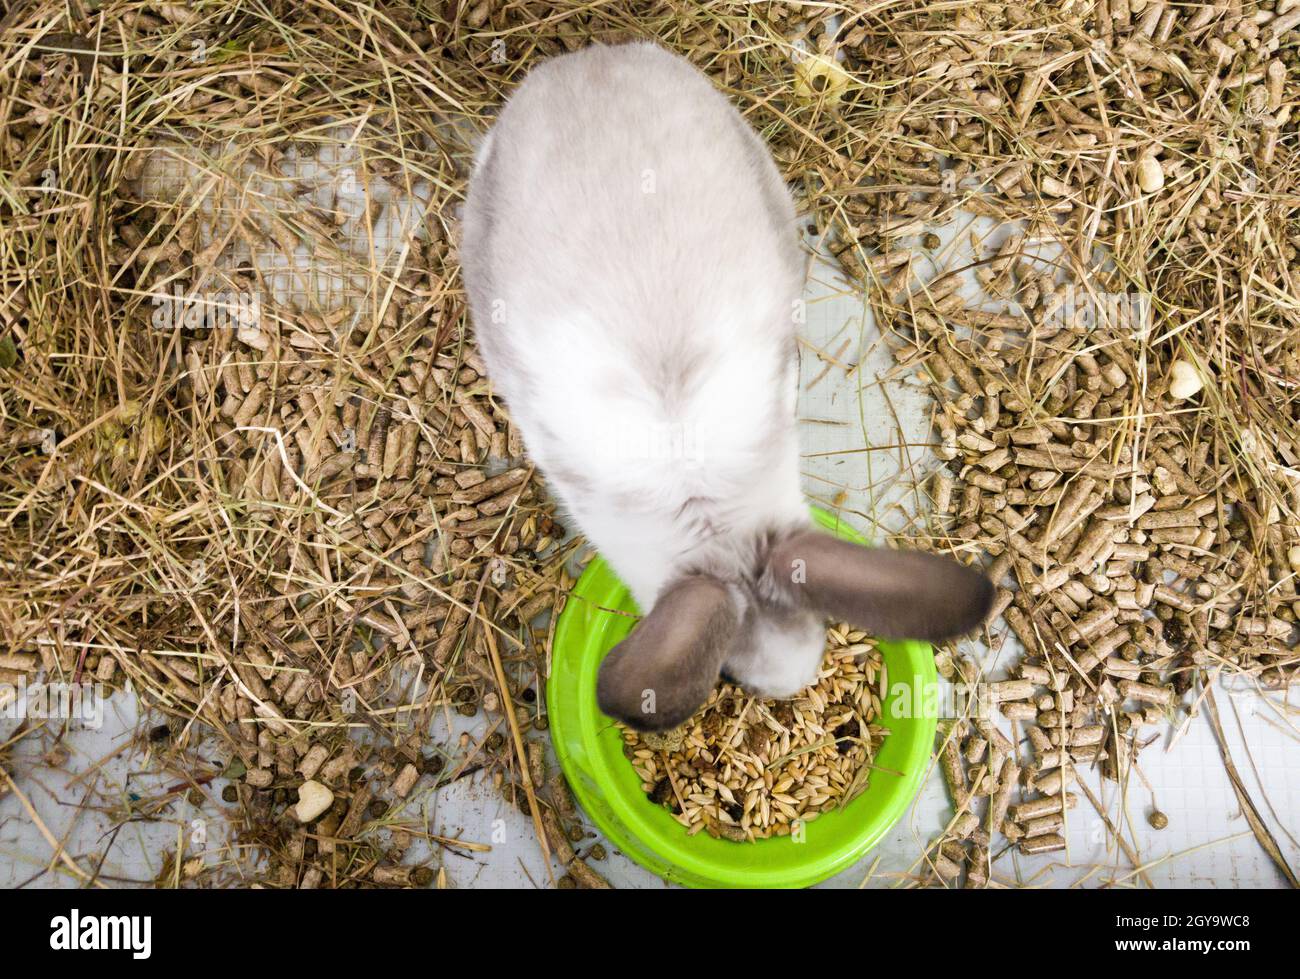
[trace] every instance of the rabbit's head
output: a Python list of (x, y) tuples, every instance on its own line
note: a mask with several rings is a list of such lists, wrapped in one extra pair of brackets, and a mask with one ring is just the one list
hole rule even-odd
[(684, 723), (705, 701), (722, 674), (756, 695), (788, 698), (815, 680), (823, 655), (826, 619), (845, 621), (879, 637), (940, 641), (965, 633), (983, 622), (991, 607), (994, 587), (985, 576), (948, 558), (923, 553), (864, 547), (811, 529), (801, 529), (760, 540), (744, 572), (732, 573), (715, 567), (685, 573), (665, 587), (629, 637), (614, 647), (600, 667), (597, 694), (602, 711), (639, 730), (666, 730)]

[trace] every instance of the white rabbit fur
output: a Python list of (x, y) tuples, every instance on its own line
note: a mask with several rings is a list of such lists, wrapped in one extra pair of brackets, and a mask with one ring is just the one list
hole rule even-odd
[(647, 42), (610, 47), (595, 46), (545, 62), (533, 71), (505, 105), (477, 157), (463, 216), (462, 261), (476, 335), (497, 394), (504, 397), (531, 456), (572, 518), (629, 587), (641, 610), (650, 611), (666, 588), (683, 576), (702, 575), (725, 584), (735, 624), (721, 667), (749, 690), (762, 695), (790, 696), (815, 678), (824, 643), (823, 616), (783, 594), (766, 564), (772, 544), (811, 525), (801, 486), (795, 408), (797, 389), (796, 325), (805, 272), (790, 195), (760, 139), (725, 98), (691, 64)]

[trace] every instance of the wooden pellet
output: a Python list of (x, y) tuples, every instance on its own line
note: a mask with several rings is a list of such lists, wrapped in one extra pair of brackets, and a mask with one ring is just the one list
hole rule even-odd
[(1058, 834), (1053, 833), (1022, 840), (1019, 844), (1019, 848), (1022, 853), (1028, 855), (1047, 853), (1065, 849), (1066, 845), (1065, 839)]

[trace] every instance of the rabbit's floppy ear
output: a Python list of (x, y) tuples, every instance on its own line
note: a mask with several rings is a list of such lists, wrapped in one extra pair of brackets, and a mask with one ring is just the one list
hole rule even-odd
[(736, 605), (724, 583), (702, 574), (682, 577), (663, 591), (648, 614), (644, 616), (631, 633), (606, 656), (598, 671), (597, 700), (601, 711), (638, 730), (668, 730), (686, 721), (705, 701), (718, 680), (720, 668), (739, 622)]
[(969, 631), (982, 623), (992, 606), (993, 584), (983, 575), (948, 558), (919, 552), (869, 548), (812, 530), (802, 530), (778, 542), (769, 553), (767, 569), (778, 588), (800, 604), (883, 637), (941, 641)]

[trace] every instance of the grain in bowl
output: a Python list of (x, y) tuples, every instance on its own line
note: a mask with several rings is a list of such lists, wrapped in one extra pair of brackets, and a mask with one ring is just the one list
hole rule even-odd
[(702, 831), (716, 837), (742, 842), (789, 834), (827, 810), (847, 804), (867, 787), (874, 757), (888, 730), (877, 723), (887, 677), (877, 645), (866, 633), (841, 623), (828, 627), (826, 648), (817, 681), (787, 701), (756, 697), (729, 683), (718, 685), (707, 702), (687, 723), (672, 731), (660, 733), (623, 730), (624, 749), (651, 800), (668, 808), (691, 836)]

